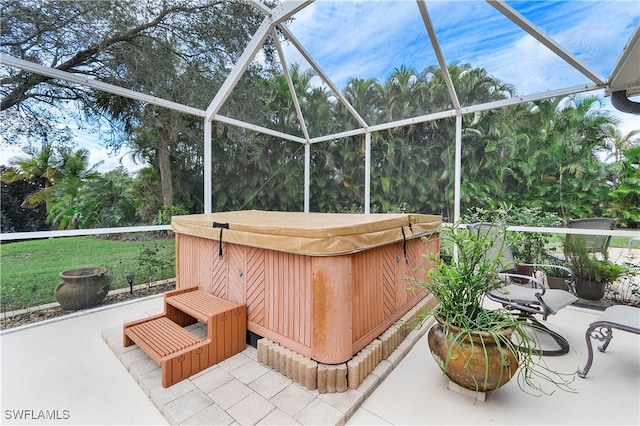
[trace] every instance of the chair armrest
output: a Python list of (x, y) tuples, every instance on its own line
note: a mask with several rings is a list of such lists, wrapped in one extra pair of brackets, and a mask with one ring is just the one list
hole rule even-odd
[(569, 276), (565, 280), (567, 288), (570, 293), (575, 294), (574, 285), (577, 279), (576, 275), (570, 268), (563, 266), (555, 264), (530, 264), (537, 268), (552, 268), (566, 272)]
[(555, 264), (526, 264), (529, 266), (533, 266), (537, 268), (553, 268), (565, 271), (569, 275), (572, 282), (575, 281), (575, 274), (570, 268), (563, 266)]
[(576, 275), (571, 269), (564, 266), (548, 264), (541, 264), (540, 267), (545, 268), (549, 268), (560, 269), (561, 271), (565, 271), (569, 276), (568, 280), (572, 282), (576, 280)]
[(531, 276), (511, 273), (499, 273), (499, 275), (503, 280), (506, 278), (516, 278), (522, 280), (526, 280), (533, 286), (531, 287), (536, 287), (541, 290), (540, 296), (545, 294), (546, 288), (543, 282), (536, 278)]

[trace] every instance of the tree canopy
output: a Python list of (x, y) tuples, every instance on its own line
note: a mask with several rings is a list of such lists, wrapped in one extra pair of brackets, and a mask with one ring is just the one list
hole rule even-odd
[[(4, 143), (31, 143), (26, 159), (48, 165), (59, 174), (51, 181), (46, 167), (29, 175), (30, 166), (17, 158), (3, 173), (3, 183), (33, 182), (47, 204), (47, 218), (54, 227), (110, 226), (153, 221), (164, 206), (177, 205), (193, 213), (203, 211), (203, 122), (199, 118), (3, 66), (1, 100)], [(169, 0), (162, 2), (65, 2), (5, 1), (2, 19), (2, 52), (57, 69), (79, 74), (202, 109), (206, 107), (259, 24), (262, 16), (246, 3), (206, 0)], [(462, 208), (482, 206), (488, 200), (542, 208), (567, 218), (600, 215), (617, 216), (624, 225), (637, 225), (640, 214), (633, 206), (637, 163), (635, 132), (621, 136), (615, 121), (602, 109), (601, 98), (573, 96), (532, 102), (463, 116)], [(372, 136), (371, 212), (409, 211), (440, 214), (453, 219), (455, 120), (443, 119), (376, 132)], [(244, 209), (303, 210), (304, 154), (303, 145), (214, 121), (212, 138), (214, 211)], [(382, 82), (374, 78), (349, 80), (341, 93), (367, 122), (372, 125), (451, 109), (451, 104), (440, 68), (432, 65), (420, 71), (401, 64)], [(311, 211), (357, 212), (363, 209), (365, 172), (363, 136), (354, 136), (311, 145)], [(224, 105), (223, 114), (278, 131), (302, 136), (302, 126), (295, 110), (288, 85), (273, 58), (273, 45), (266, 43), (261, 61), (254, 61)], [(96, 176), (83, 152), (58, 142), (64, 138), (64, 125), (71, 117), (82, 125), (100, 126), (106, 119), (118, 136), (102, 140), (106, 146), (125, 147), (131, 155), (149, 165), (132, 178), (121, 171)], [(294, 64), (288, 69), (310, 137), (354, 129), (354, 118), (328, 89), (314, 84), (315, 73)], [(469, 64), (450, 64), (447, 68), (462, 104), (471, 105), (517, 96), (516, 88)], [(41, 163), (46, 153), (64, 153), (77, 157), (75, 174), (57, 164)], [(604, 161), (609, 153), (615, 161)]]

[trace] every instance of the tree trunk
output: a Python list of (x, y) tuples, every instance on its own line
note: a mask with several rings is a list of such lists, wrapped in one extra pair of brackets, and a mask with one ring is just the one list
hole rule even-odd
[(173, 192), (171, 168), (169, 145), (173, 142), (172, 137), (175, 133), (163, 126), (159, 129), (157, 145), (157, 153), (158, 166), (160, 174), (163, 205), (169, 206), (173, 206)]

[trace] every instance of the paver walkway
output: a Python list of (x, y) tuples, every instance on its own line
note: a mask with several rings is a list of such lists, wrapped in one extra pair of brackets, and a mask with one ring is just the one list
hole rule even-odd
[[(122, 344), (122, 326), (116, 326), (102, 331), (102, 337), (170, 424), (276, 424), (280, 425), (313, 424), (342, 425), (353, 415), (365, 399), (400, 362), (429, 328), (425, 326), (410, 333), (404, 341), (387, 360), (383, 360), (357, 389), (350, 389), (342, 393), (320, 393), (316, 390), (309, 390), (257, 361), (257, 350), (249, 345), (244, 351), (168, 388), (161, 387), (161, 371), (159, 366), (136, 345), (125, 348)], [(191, 332), (201, 338), (206, 336), (206, 325), (199, 323), (188, 327)]]

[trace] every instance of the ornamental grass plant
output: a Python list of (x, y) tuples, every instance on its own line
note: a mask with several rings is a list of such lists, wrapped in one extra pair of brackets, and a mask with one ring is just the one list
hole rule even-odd
[[(526, 321), (503, 307), (489, 308), (484, 306), (485, 294), (490, 291), (501, 287), (506, 284), (500, 274), (500, 259), (504, 249), (504, 238), (497, 238), (505, 235), (506, 228), (494, 220), (487, 220), (495, 226), (497, 232), (483, 233), (472, 232), (460, 223), (442, 229), (441, 238), (444, 244), (452, 244), (455, 248), (453, 258), (447, 259), (437, 258), (437, 268), (432, 268), (425, 281), (410, 278), (411, 286), (425, 289), (436, 297), (440, 304), (425, 314), (435, 316), (445, 328), (445, 333), (451, 337), (456, 344), (474, 344), (471, 335), (477, 332), (487, 333), (499, 348), (505, 348), (519, 360), (517, 379), (519, 387), (524, 391), (533, 395), (552, 394), (556, 389), (550, 391), (544, 388), (541, 382), (551, 382), (554, 387), (569, 391), (573, 391), (570, 385), (575, 377), (575, 373), (571, 374), (560, 373), (549, 369), (542, 357), (534, 352), (540, 344)], [(448, 358), (441, 367), (446, 374)], [(477, 383), (476, 390), (482, 388), (481, 383)], [(509, 328), (513, 333), (503, 333)], [(484, 356), (488, 358), (485, 347)]]

